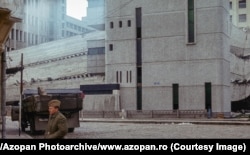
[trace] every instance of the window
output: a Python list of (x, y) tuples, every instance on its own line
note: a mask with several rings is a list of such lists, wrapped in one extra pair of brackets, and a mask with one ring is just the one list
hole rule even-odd
[(19, 32), (20, 31), (16, 30), (16, 39), (18, 42), (19, 38), (19, 34), (18, 36)]
[(89, 48), (88, 51), (88, 55), (92, 55), (105, 54), (105, 47), (97, 47), (95, 48)]
[(126, 78), (127, 82), (128, 84), (129, 79), (128, 81), (129, 74), (128, 76), (129, 72), (127, 71), (126, 73), (127, 77), (126, 75), (127, 79)]
[(122, 71), (120, 71), (120, 83), (122, 83)]
[(20, 41), (23, 41), (23, 31), (20, 31)]
[(173, 93), (173, 108), (174, 110), (179, 109), (179, 84), (173, 84), (172, 86), (173, 90), (172, 95)]
[(142, 83), (142, 68), (138, 66), (137, 69), (137, 82), (140, 86)]
[(212, 83), (208, 82), (206, 83), (205, 84), (205, 108), (207, 109), (211, 109), (212, 105), (211, 106), (212, 102), (212, 89), (211, 84)]
[(131, 83), (132, 81), (132, 76), (131, 78), (132, 74), (132, 71), (127, 71), (126, 74), (127, 74), (126, 79), (127, 77), (126, 81), (127, 79), (127, 83)]
[(194, 0), (188, 0), (188, 43), (194, 43), (195, 41), (195, 16), (194, 12), (195, 14), (194, 9)]
[(110, 27), (112, 30), (114, 26), (113, 22), (110, 22)]
[(239, 3), (239, 8), (246, 8), (246, 0), (240, 0)]
[(15, 31), (12, 27), (11, 32), (11, 39), (14, 39), (14, 34), (15, 36), (14, 31)]
[(141, 13), (141, 8), (136, 8), (136, 38), (139, 38), (137, 39), (141, 38), (141, 24), (142, 20)]
[(128, 20), (127, 22), (127, 26), (130, 27), (131, 27), (131, 20)]
[(232, 9), (232, 2), (229, 3), (229, 8)]
[(246, 22), (246, 14), (240, 14), (239, 17), (239, 22)]
[(119, 83), (119, 72), (117, 70), (116, 75), (116, 83)]
[(230, 15), (230, 22), (232, 22), (232, 15)]
[(116, 71), (116, 82), (118, 83), (122, 83), (122, 71)]
[(119, 26), (121, 29), (122, 25), (122, 21), (119, 21)]
[(109, 51), (113, 51), (113, 44), (109, 44)]
[(132, 71), (130, 71), (130, 84), (132, 81)]

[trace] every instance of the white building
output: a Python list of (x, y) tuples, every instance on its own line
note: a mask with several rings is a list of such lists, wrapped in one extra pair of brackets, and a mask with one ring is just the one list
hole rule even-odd
[(249, 28), (250, 24), (250, 1), (248, 0), (229, 0), (230, 16), (230, 20), (233, 24), (235, 26), (241, 28)]
[(228, 0), (214, 0), (210, 1), (204, 0), (144, 0), (106, 0), (106, 28), (106, 83), (120, 83), (121, 105), (122, 109), (131, 110), (166, 110), (177, 109), (181, 110), (198, 109), (211, 109), (214, 115), (221, 114), (225, 116), (229, 116), (231, 111), (230, 70), (230, 58), (229, 45), (230, 33), (229, 10)]

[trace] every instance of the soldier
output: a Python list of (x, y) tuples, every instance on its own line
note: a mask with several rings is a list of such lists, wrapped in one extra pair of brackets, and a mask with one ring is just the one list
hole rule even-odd
[(56, 100), (53, 100), (49, 101), (48, 105), (49, 109), (49, 119), (46, 130), (45, 131), (45, 139), (63, 139), (68, 132), (67, 120), (66, 118), (59, 110), (61, 102), (60, 101), (55, 99)]

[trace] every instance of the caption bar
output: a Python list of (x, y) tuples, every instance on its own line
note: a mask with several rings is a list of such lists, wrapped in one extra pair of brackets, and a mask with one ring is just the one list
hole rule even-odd
[(67, 150), (74, 151), (137, 151), (141, 152), (146, 151), (168, 151), (172, 152), (179, 151), (205, 151), (209, 152), (220, 151), (244, 152), (245, 152), (247, 148), (245, 143), (235, 145), (229, 144), (222, 144), (218, 143), (212, 144), (190, 144), (172, 143), (168, 145), (145, 145), (140, 144), (136, 145), (126, 145), (102, 144), (100, 143), (96, 144), (80, 143), (72, 145), (68, 144), (61, 144), (59, 143), (55, 144), (41, 143), (29, 145), (27, 144), (12, 145), (7, 143), (0, 143), (0, 151), (17, 151), (21, 152), (26, 151), (63, 151)]

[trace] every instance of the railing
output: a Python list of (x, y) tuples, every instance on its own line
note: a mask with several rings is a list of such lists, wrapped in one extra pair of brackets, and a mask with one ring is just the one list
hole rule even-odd
[(167, 118), (206, 118), (208, 115), (207, 111), (204, 109), (200, 109), (202, 110), (130, 110), (124, 111), (126, 110), (118, 111), (87, 111), (83, 110), (79, 112), (80, 119), (83, 118)]

